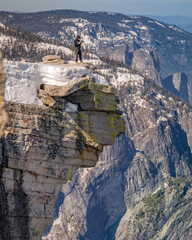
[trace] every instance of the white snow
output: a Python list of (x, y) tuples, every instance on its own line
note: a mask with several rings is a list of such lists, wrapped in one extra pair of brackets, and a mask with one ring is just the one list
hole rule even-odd
[(64, 19), (66, 18), (61, 18), (59, 22), (60, 23), (70, 22), (71, 24), (71, 22), (76, 23), (74, 24), (80, 28), (83, 28), (84, 27), (88, 24), (90, 23), (85, 19), (81, 18), (72, 18)]
[(77, 29), (78, 28), (71, 26), (67, 26), (69, 27), (65, 27), (61, 28), (69, 35), (72, 36), (76, 36), (78, 34)]
[(155, 21), (156, 24), (164, 28), (165, 28), (165, 26), (159, 22), (157, 21)]
[(118, 67), (114, 74), (110, 69), (99, 69), (99, 73), (104, 74), (102, 75), (107, 75), (110, 79), (110, 83), (116, 88), (117, 88), (123, 85), (127, 86), (134, 87), (138, 88), (143, 87), (144, 83), (144, 78), (141, 76), (140, 75), (131, 73), (129, 69)]
[(132, 35), (137, 36), (137, 33), (134, 31), (130, 31), (130, 32)]
[[(20, 103), (29, 104), (42, 105), (42, 103), (39, 99), (37, 95), (37, 91), (42, 83), (47, 84), (61, 86), (65, 85), (70, 82), (82, 77), (85, 73), (95, 78), (96, 83), (108, 84), (107, 80), (103, 77), (97, 74), (93, 74), (85, 67), (74, 65), (73, 66), (44, 64), (34, 63), (28, 63), (12, 61), (4, 61), (4, 66), (6, 74), (5, 100), (8, 101), (16, 102)], [(70, 106), (68, 106), (68, 111), (70, 111)]]
[(115, 16), (117, 14), (113, 12), (109, 12), (106, 14)]
[(67, 102), (64, 110), (66, 112), (77, 112), (78, 110), (78, 105), (76, 104), (70, 103), (72, 102)]
[(177, 31), (183, 33), (184, 31), (174, 26), (170, 25), (169, 28), (174, 29), (172, 30)]
[(52, 49), (56, 51), (57, 54), (60, 50), (61, 51), (63, 52), (67, 55), (71, 55), (73, 54), (72, 50), (71, 50), (68, 48), (61, 46), (57, 46), (53, 44), (51, 44), (40, 42), (42, 43), (37, 43), (37, 49), (41, 49), (39, 50), (46, 49), (44, 50)]
[(39, 76), (42, 82), (46, 84), (61, 86), (68, 84), (71, 81), (73, 81), (78, 78), (82, 77), (82, 75), (86, 74), (90, 74), (90, 72), (87, 68), (83, 67), (71, 66), (53, 65), (43, 64), (39, 64)]
[(135, 104), (136, 104), (142, 108), (147, 108), (146, 105), (146, 101), (144, 99), (138, 98), (137, 100), (136, 98)]
[(6, 74), (6, 79), (5, 96), (5, 100), (14, 102), (30, 104), (42, 105), (42, 103), (37, 96), (37, 90), (42, 82), (40, 77), (39, 70), (39, 65), (37, 64), (32, 64), (19, 62), (5, 61), (4, 62), (4, 66)]
[(0, 35), (0, 45), (4, 45), (6, 43), (7, 46), (8, 42), (11, 42), (11, 40), (13, 44), (16, 40), (16, 38), (8, 36), (2, 35)]
[(129, 20), (124, 19), (121, 21), (127, 23), (134, 22), (133, 20)]
[(108, 85), (108, 81), (105, 79), (106, 78), (101, 75), (97, 74), (93, 74), (94, 79), (95, 77), (95, 82), (98, 83), (106, 85)]
[(86, 43), (87, 47), (88, 46), (93, 44), (94, 46), (93, 42), (94, 44), (94, 42), (93, 38), (92, 38), (87, 35), (82, 35), (81, 33), (82, 40), (83, 38), (83, 43), (81, 44)]
[(68, 22), (73, 22), (77, 19), (73, 18), (61, 18), (59, 22), (59, 23)]
[(147, 31), (148, 30), (147, 26), (143, 25), (144, 26), (137, 25), (136, 28), (138, 28), (142, 30), (146, 30)]
[(142, 18), (139, 16), (130, 16), (130, 18), (137, 19)]
[(156, 96), (156, 99), (160, 100), (158, 99), (163, 99), (164, 97), (164, 96), (158, 93)]
[(167, 39), (168, 40), (173, 40), (173, 37), (168, 36)]
[(186, 43), (186, 40), (182, 40), (178, 41), (179, 43), (184, 44)]
[(122, 85), (127, 84), (131, 86), (136, 86), (134, 87), (142, 86), (144, 82), (143, 76), (142, 78), (140, 75), (136, 74), (135, 75), (129, 72), (129, 70), (125, 69), (123, 70), (125, 71), (121, 71), (121, 68), (119, 68), (116, 74), (116, 77), (112, 80), (111, 81), (112, 84), (117, 88), (118, 88), (118, 86)]
[(128, 28), (131, 26), (129, 26), (124, 23), (117, 23), (118, 26)]
[(0, 22), (0, 27), (5, 28), (6, 26)]

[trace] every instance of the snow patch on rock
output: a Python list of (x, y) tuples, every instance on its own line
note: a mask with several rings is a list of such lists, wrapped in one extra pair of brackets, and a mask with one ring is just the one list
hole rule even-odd
[[(54, 65), (34, 63), (28, 63), (13, 61), (4, 61), (4, 66), (6, 74), (5, 100), (8, 101), (21, 103), (28, 104), (43, 105), (37, 95), (37, 91), (40, 87), (41, 84), (47, 84), (51, 85), (64, 86), (70, 82), (82, 77), (85, 74), (95, 78), (96, 83), (108, 85), (108, 83), (106, 79), (98, 74), (92, 74), (86, 67), (80, 66)], [(66, 109), (70, 110), (70, 107)]]
[(70, 103), (72, 102), (67, 102), (65, 107), (64, 112), (77, 112), (78, 110), (78, 105), (76, 104)]

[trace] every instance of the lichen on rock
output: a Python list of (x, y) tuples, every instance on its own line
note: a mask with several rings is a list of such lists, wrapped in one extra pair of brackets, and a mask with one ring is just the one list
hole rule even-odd
[[(63, 98), (72, 103), (77, 104), (78, 104), (81, 110), (89, 111), (88, 110), (94, 111), (115, 112), (117, 109), (117, 104), (116, 100), (115, 91), (113, 87), (105, 85), (95, 83), (95, 81), (92, 77), (86, 76), (84, 77), (75, 81), (64, 86), (55, 86), (43, 84), (41, 87), (48, 95), (47, 100), (48, 102), (48, 98), (53, 97), (51, 98), (57, 97), (58, 101)], [(41, 95), (39, 99), (42, 99)]]
[[(81, 167), (94, 167), (104, 146), (113, 144), (116, 137), (125, 132), (125, 124), (122, 118), (122, 114), (116, 111), (117, 107), (115, 94), (113, 89), (108, 86), (104, 86), (93, 83), (93, 79), (89, 77), (84, 77), (65, 87), (48, 86), (43, 85), (39, 91), (39, 96), (45, 106), (39, 106), (8, 102), (6, 102), (5, 107), (9, 117), (9, 120), (6, 126), (3, 141), (2, 167), (1, 184), (6, 197), (4, 205), (8, 206), (7, 210), (2, 212), (2, 219), (6, 219), (8, 224), (1, 227), (2, 232), (9, 235), (9, 239), (28, 239), (39, 240), (41, 236), (51, 223), (54, 215), (54, 207), (58, 193), (62, 186), (69, 180), (71, 180), (77, 169)], [(69, 101), (79, 105), (79, 111), (73, 112), (64, 112), (65, 103)], [(84, 108), (82, 104), (83, 95), (86, 99), (86, 94), (90, 94), (91, 108)], [(98, 93), (106, 96), (99, 100), (103, 103), (98, 105), (94, 98)], [(110, 102), (107, 106), (103, 101), (109, 96)], [(1, 235), (0, 239), (4, 239)]]
[(5, 111), (3, 107), (4, 107), (4, 99), (5, 83), (5, 74), (3, 69), (2, 56), (1, 51), (0, 53), (0, 87), (1, 85), (0, 90), (0, 136), (1, 138), (3, 134), (3, 130), (5, 125), (7, 121), (7, 116)]

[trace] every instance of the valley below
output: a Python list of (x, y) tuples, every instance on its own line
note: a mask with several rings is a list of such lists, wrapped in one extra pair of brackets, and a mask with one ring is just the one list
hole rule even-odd
[[(192, 48), (191, 34), (178, 27), (142, 16), (127, 16), (120, 14), (82, 12), (70, 10), (20, 14), (1, 12), (0, 17), (1, 26), (0, 44), (4, 56), (3, 63), (6, 77), (4, 98), (6, 111), (9, 117), (7, 125), (2, 124), (5, 133), (0, 142), (1, 176), (1, 190), (0, 209), (1, 213), (0, 240), (28, 239), (57, 240), (181, 240), (188, 240), (192, 238), (191, 212), (192, 198), (192, 74)], [(74, 56), (73, 40), (80, 31), (83, 42), (83, 64), (74, 63)], [(46, 55), (56, 56), (56, 62), (43, 62), (42, 58)], [(22, 39), (22, 31), (28, 31)], [(32, 42), (25, 36), (31, 36)], [(14, 28), (18, 28), (16, 35)]]

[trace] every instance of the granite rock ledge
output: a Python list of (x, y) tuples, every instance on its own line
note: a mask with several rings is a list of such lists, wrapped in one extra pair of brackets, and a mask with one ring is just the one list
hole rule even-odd
[[(118, 111), (114, 89), (110, 86), (96, 84), (93, 79), (88, 76), (84, 76), (71, 84), (61, 87), (46, 85), (42, 85), (39, 91), (39, 97), (45, 105), (41, 106), (28, 105), (9, 102), (5, 102), (5, 108), (8, 114), (9, 120), (4, 131), (4, 136), (2, 144), (1, 183), (1, 201), (0, 208), (1, 214), (0, 235), (0, 239), (38, 239), (52, 222), (55, 202), (59, 191), (64, 183), (71, 179), (78, 168), (83, 167), (94, 167), (102, 150), (104, 145), (111, 145), (115, 142), (115, 138), (125, 132), (125, 123), (122, 117), (122, 113)], [(78, 111), (74, 112), (64, 112), (63, 109), (67, 101), (78, 105)]]
[(0, 136), (1, 138), (3, 134), (3, 130), (5, 125), (7, 121), (7, 115), (4, 109), (4, 99), (5, 83), (5, 74), (3, 69), (2, 60), (2, 55), (0, 51)]

